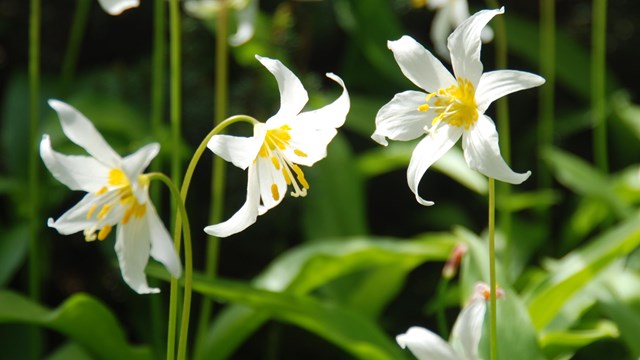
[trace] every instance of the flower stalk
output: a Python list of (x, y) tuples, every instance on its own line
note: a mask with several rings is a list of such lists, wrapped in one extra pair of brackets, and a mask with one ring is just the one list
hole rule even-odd
[(489, 263), (490, 283), (490, 360), (496, 360), (498, 359), (497, 350), (497, 291), (496, 270), (495, 237), (495, 180), (489, 177), (488, 181), (489, 195), (488, 218)]

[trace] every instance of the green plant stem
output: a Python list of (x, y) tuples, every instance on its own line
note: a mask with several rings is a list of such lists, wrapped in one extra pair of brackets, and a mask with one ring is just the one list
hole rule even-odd
[(489, 251), (490, 290), (490, 359), (495, 360), (498, 358), (497, 351), (497, 299), (496, 268), (495, 243), (495, 181), (493, 178), (489, 178), (489, 184), (488, 182), (489, 192), (488, 221)]
[[(228, 126), (234, 123), (244, 121), (254, 124), (259, 122), (251, 117), (244, 115), (237, 115), (229, 118), (222, 122), (211, 131), (203, 140), (196, 150), (187, 168), (180, 191), (181, 202), (185, 204), (190, 184), (195, 168), (206, 148), (211, 137), (219, 133)], [(172, 277), (171, 282), (171, 290), (169, 314), (168, 329), (167, 359), (174, 359), (176, 330), (178, 280)], [(178, 252), (181, 246), (181, 239), (179, 230), (182, 226), (182, 216), (178, 211), (176, 218), (174, 232), (174, 246)], [(184, 344), (186, 347), (186, 332), (185, 334)], [(187, 322), (186, 326), (188, 329), (188, 316), (186, 316)], [(185, 320), (183, 309), (183, 324)], [(185, 303), (182, 308), (189, 305)], [(182, 340), (183, 333), (181, 333), (181, 344)], [(185, 287), (185, 298), (187, 298)], [(190, 302), (190, 293), (188, 298)], [(185, 276), (187, 275), (185, 270)]]
[(449, 279), (445, 276), (441, 276), (438, 283), (437, 288), (437, 302), (436, 317), (438, 328), (439, 333), (441, 337), (445, 339), (449, 338), (449, 331), (445, 312), (446, 308), (446, 291), (449, 283)]
[[(30, 0), (29, 34), (29, 133), (28, 137), (29, 151), (28, 181), (29, 187), (29, 225), (30, 233), (29, 256), (29, 279), (28, 286), (31, 299), (38, 302), (41, 295), (41, 266), (39, 238), (40, 221), (39, 212), (39, 188), (38, 184), (39, 168), (39, 160), (37, 142), (38, 135), (40, 84), (40, 57), (41, 35), (41, 0)], [(35, 328), (31, 336), (30, 352), (33, 359), (41, 358), (41, 333)]]
[[(186, 346), (188, 334), (188, 328), (190, 309), (191, 289), (193, 273), (192, 251), (190, 227), (187, 212), (177, 187), (167, 176), (161, 173), (156, 172), (147, 174), (150, 181), (155, 180), (161, 180), (170, 190), (177, 208), (180, 215), (181, 223), (184, 222), (184, 226), (176, 226), (174, 233), (174, 245), (176, 242), (176, 238), (179, 236), (181, 229), (184, 236), (185, 258), (184, 285), (184, 294), (180, 334), (180, 339), (178, 347), (178, 359), (186, 359)], [(179, 248), (176, 248), (176, 253), (180, 254)]]
[(596, 166), (604, 173), (608, 173), (608, 160), (607, 139), (606, 116), (605, 104), (606, 98), (605, 78), (606, 56), (606, 29), (607, 7), (607, 0), (593, 0), (592, 11), (592, 21), (591, 86), (591, 101), (594, 130), (594, 158)]
[[(181, 139), (181, 88), (180, 59), (181, 55), (180, 42), (180, 10), (178, 0), (169, 0), (170, 26), (170, 115), (172, 152), (171, 163), (171, 177), (176, 183), (180, 183), (181, 153), (180, 141)], [(171, 284), (170, 304), (168, 326), (167, 357), (168, 360), (174, 359), (175, 349), (175, 330), (177, 311), (177, 306), (178, 286), (177, 279), (172, 279)], [(175, 207), (172, 207), (172, 215), (178, 216)], [(180, 249), (179, 242), (181, 241), (176, 241), (176, 248)], [(177, 219), (176, 222), (176, 229), (179, 228)]]
[(90, 0), (77, 0), (77, 5), (73, 20), (68, 44), (63, 62), (61, 74), (60, 97), (66, 97), (69, 92), (71, 84), (74, 78), (78, 59), (91, 8), (94, 1)]
[[(541, 75), (546, 81), (545, 85), (540, 87), (539, 92), (539, 108), (540, 120), (538, 126), (538, 146), (539, 154), (545, 148), (553, 144), (554, 118), (554, 111), (555, 105), (554, 98), (555, 86), (556, 38), (555, 15), (555, 0), (541, 0), (540, 5), (541, 22), (540, 31), (540, 71)], [(538, 158), (538, 183), (540, 188), (547, 188), (551, 186), (551, 176), (540, 156)]]
[[(226, 0), (221, 0), (216, 25), (215, 92), (214, 126), (223, 121), (226, 116), (228, 100), (228, 9)], [(225, 185), (226, 163), (222, 158), (216, 157), (213, 160), (213, 170), (211, 188), (212, 197), (209, 221), (213, 224), (221, 222), (225, 200)], [(207, 243), (205, 266), (205, 276), (210, 279), (215, 279), (217, 271), (219, 252), (219, 238), (211, 237)], [(213, 309), (214, 304), (209, 298), (202, 298), (197, 334), (197, 339), (201, 339), (206, 332)]]

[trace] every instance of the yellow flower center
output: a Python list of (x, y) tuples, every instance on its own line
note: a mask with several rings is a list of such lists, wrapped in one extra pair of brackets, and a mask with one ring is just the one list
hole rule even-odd
[(478, 118), (477, 104), (475, 98), (475, 90), (473, 84), (469, 81), (465, 79), (458, 79), (458, 83), (447, 88), (442, 88), (426, 96), (426, 103), (418, 107), (418, 111), (424, 112), (430, 110), (434, 110), (437, 115), (433, 120), (432, 125), (434, 127), (439, 123), (443, 121), (453, 126), (462, 127), (467, 130), (475, 124)]
[[(291, 129), (287, 124), (280, 127), (266, 131), (265, 139), (259, 151), (258, 156), (270, 160), (275, 169), (282, 172), (287, 185), (291, 185), (294, 189), (290, 194), (295, 197), (302, 196), (306, 196), (309, 186), (300, 167), (289, 160), (283, 153), (284, 150), (291, 147), (290, 143), (291, 137), (289, 132)], [(272, 198), (277, 201), (281, 198), (276, 184), (272, 182), (271, 186)], [(294, 148), (293, 150), (296, 155), (303, 157), (308, 156), (303, 151)]]
[[(130, 181), (124, 172), (120, 169), (112, 169), (109, 173), (108, 180), (108, 184), (116, 189), (111, 191), (105, 186), (100, 189), (95, 193), (98, 203), (92, 205), (87, 212), (86, 217), (87, 220), (94, 218), (97, 222), (89, 228), (85, 229), (84, 233), (86, 241), (103, 240), (108, 236), (112, 229), (114, 223), (113, 218), (107, 217), (114, 211), (118, 211), (119, 223), (127, 224), (132, 217), (139, 218), (145, 217), (146, 209), (146, 203), (140, 204), (133, 193)], [(145, 186), (149, 180), (146, 175), (140, 175), (138, 181), (141, 186)]]

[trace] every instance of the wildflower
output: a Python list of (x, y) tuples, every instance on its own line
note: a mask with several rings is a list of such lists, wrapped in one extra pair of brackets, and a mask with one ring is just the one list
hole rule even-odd
[(100, 4), (104, 11), (114, 16), (119, 15), (126, 10), (140, 6), (139, 5), (139, 0), (98, 0)]
[(517, 185), (530, 177), (530, 172), (514, 173), (501, 157), (498, 142), (498, 136), (494, 123), (484, 112), (493, 101), (510, 93), (544, 84), (543, 77), (526, 72), (510, 70), (499, 70), (483, 73), (483, 66), (480, 60), (480, 34), (482, 29), (495, 15), (504, 13), (503, 8), (498, 10), (484, 10), (477, 13), (461, 24), (449, 37), (448, 44), (454, 76), (428, 51), (409, 36), (404, 36), (396, 41), (389, 41), (388, 45), (405, 76), (415, 84), (427, 92), (407, 91), (398, 94), (380, 109), (376, 117), (376, 129), (371, 138), (383, 145), (387, 145), (387, 138), (403, 141), (412, 140), (426, 134), (414, 150), (407, 172), (408, 185), (415, 195), (418, 202), (423, 205), (433, 205), (433, 202), (425, 200), (418, 195), (418, 185), (426, 170), (443, 155), (462, 137), (462, 145), (465, 159), (469, 167), (489, 177)]
[[(422, 327), (410, 327), (406, 333), (397, 336), (396, 341), (403, 349), (408, 348), (418, 360), (474, 360), (479, 359), (478, 348), (482, 333), (482, 327), (486, 311), (486, 301), (489, 297), (489, 287), (483, 283), (477, 283), (473, 297), (469, 303), (462, 309), (455, 323), (448, 343), (436, 334)], [(498, 290), (497, 297), (504, 297), (504, 291)]]
[(215, 135), (208, 144), (210, 150), (241, 169), (248, 169), (247, 195), (245, 204), (228, 221), (206, 227), (204, 232), (219, 237), (224, 237), (240, 232), (255, 222), (258, 216), (263, 214), (281, 202), (289, 187), (292, 188), (291, 197), (306, 196), (309, 185), (299, 165), (310, 166), (326, 156), (326, 149), (329, 143), (337, 133), (336, 129), (343, 124), (350, 106), (349, 96), (343, 81), (336, 75), (329, 73), (325, 75), (343, 87), (342, 95), (332, 103), (314, 111), (300, 112), (308, 101), (308, 95), (298, 78), (278, 60), (255, 56), (275, 76), (278, 83), (281, 99), (279, 111), (264, 123), (255, 123), (252, 137), (240, 137), (225, 135)]
[[(258, 11), (258, 0), (225, 0), (224, 5), (235, 12), (237, 25), (237, 32), (229, 37), (229, 44), (233, 46), (239, 46), (250, 40), (253, 36), (255, 31), (255, 24)], [(186, 13), (195, 18), (203, 20), (208, 20), (215, 19), (221, 11), (223, 5), (223, 1), (219, 0), (186, 0), (184, 7)]]
[(145, 146), (136, 152), (124, 158), (120, 157), (106, 142), (90, 121), (74, 108), (58, 100), (50, 100), (49, 104), (58, 114), (65, 135), (73, 142), (85, 149), (90, 156), (66, 155), (57, 152), (52, 149), (49, 136), (45, 133), (40, 144), (40, 154), (46, 166), (54, 177), (72, 190), (79, 190), (87, 192), (82, 200), (56, 220), (48, 219), (48, 226), (56, 229), (61, 234), (66, 235), (83, 231), (86, 241), (105, 240), (117, 224), (115, 248), (124, 280), (134, 290), (139, 293), (157, 293), (160, 289), (150, 288), (147, 283), (144, 271), (150, 255), (165, 266), (174, 277), (179, 277), (181, 273), (181, 265), (168, 232), (159, 218), (148, 196), (149, 178), (142, 173), (159, 151), (159, 144), (153, 143)]

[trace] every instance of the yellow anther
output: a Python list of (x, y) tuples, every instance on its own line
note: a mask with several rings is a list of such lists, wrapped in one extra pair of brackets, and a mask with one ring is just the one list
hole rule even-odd
[[(424, 111), (433, 110), (437, 115), (432, 122), (433, 127), (442, 121), (454, 126), (459, 127), (463, 127), (467, 130), (474, 125), (478, 118), (477, 104), (475, 98), (475, 89), (472, 83), (465, 79), (458, 79), (457, 85), (452, 85), (447, 88), (440, 88), (434, 93), (426, 95), (426, 103), (418, 107), (418, 111)], [(435, 96), (435, 101), (431, 101)]]
[(278, 188), (276, 184), (275, 183), (271, 185), (271, 190), (273, 199), (277, 201), (280, 197)]
[(108, 191), (108, 188), (107, 187), (103, 187), (97, 191), (96, 194), (97, 195), (102, 195)]
[(93, 215), (97, 208), (97, 204), (93, 204), (90, 208), (88, 212), (87, 211), (86, 219), (89, 220)]
[(107, 224), (98, 232), (98, 237), (97, 235), (98, 240), (102, 241), (103, 240), (108, 236), (112, 229), (112, 226)]
[(307, 157), (308, 155), (302, 151), (298, 149), (294, 149), (294, 154), (295, 154), (301, 157)]
[(281, 166), (280, 167), (280, 163), (276, 156), (272, 156), (271, 159), (272, 163), (276, 170), (280, 170)]
[(429, 110), (430, 108), (431, 107), (427, 104), (423, 104), (418, 107), (418, 111), (423, 112), (425, 112)]
[(109, 179), (108, 181), (110, 185), (117, 186), (129, 186), (130, 184), (129, 180), (126, 175), (122, 170), (118, 169), (112, 169), (109, 173)]
[(300, 183), (305, 189), (309, 189), (309, 185), (305, 178), (303, 173), (299, 166), (293, 164), (292, 168), (296, 174), (297, 175), (296, 177)]
[(104, 204), (101, 209), (97, 216), (98, 219), (101, 220), (108, 214), (112, 207), (112, 206), (108, 204)]

